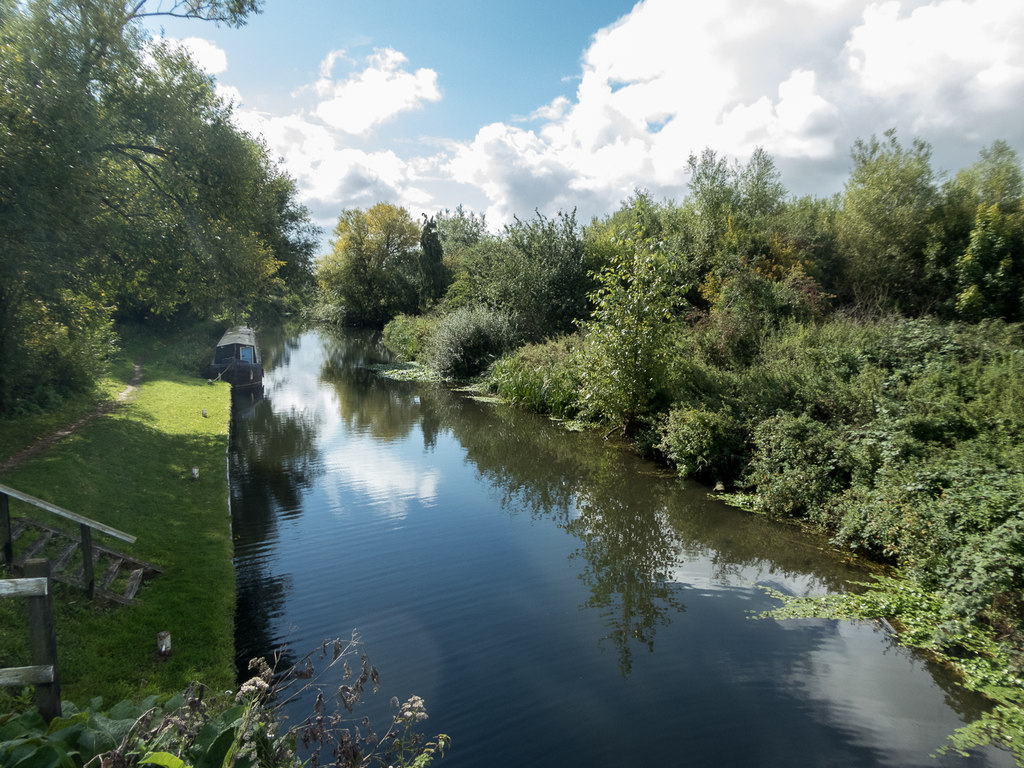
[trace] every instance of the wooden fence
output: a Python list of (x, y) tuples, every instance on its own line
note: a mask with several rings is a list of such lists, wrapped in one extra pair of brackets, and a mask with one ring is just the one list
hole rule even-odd
[(94, 569), (94, 555), (92, 541), (92, 531), (97, 531), (129, 543), (135, 543), (136, 537), (67, 510), (45, 501), (0, 484), (0, 552), (4, 563), (10, 567), (14, 565), (13, 534), (9, 509), (9, 498), (16, 498), (35, 507), (79, 524), (79, 531), (83, 570), (82, 582), (90, 599), (95, 596), (96, 589)]
[(5, 687), (35, 685), (35, 702), (38, 710), (47, 723), (61, 714), (59, 675), (58, 671), (56, 639), (53, 613), (49, 562), (44, 559), (30, 559), (25, 564), (25, 578), (0, 580), (0, 597), (17, 597), (28, 599), (29, 627), (32, 666), (0, 669), (0, 685)]

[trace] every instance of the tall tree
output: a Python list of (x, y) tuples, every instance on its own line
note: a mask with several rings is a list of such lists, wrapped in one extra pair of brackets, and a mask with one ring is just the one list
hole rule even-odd
[(908, 149), (901, 145), (894, 130), (888, 130), (883, 139), (857, 140), (852, 151), (854, 166), (842, 196), (839, 222), (839, 245), (844, 263), (847, 298), (865, 308), (914, 312), (929, 308), (939, 299), (936, 286), (925, 281), (929, 235), (938, 199), (929, 144), (916, 138)]
[(417, 306), (416, 284), (420, 230), (404, 208), (385, 203), (379, 203), (367, 210), (348, 209), (341, 214), (335, 228), (331, 251), (318, 265), (317, 274), (318, 282), (326, 300), (340, 304), (346, 321), (352, 324), (382, 326), (397, 314), (415, 310)]
[(110, 319), (114, 314), (174, 313), (183, 309), (206, 314), (247, 314), (287, 278), (308, 279), (313, 240), (305, 210), (294, 202), (295, 185), (268, 160), (265, 148), (233, 127), (230, 110), (215, 95), (212, 81), (180, 50), (148, 45), (138, 19), (165, 13), (238, 25), (261, 4), (256, 0), (186, 0), (153, 6), (137, 0), (35, 0), (16, 4), (4, 0), (0, 15), (0, 278), (0, 413), (37, 393), (86, 387), (111, 344)]
[(428, 309), (442, 297), (450, 281), (450, 275), (443, 261), (443, 249), (435, 217), (428, 218), (425, 214), (420, 240), (419, 263), (419, 306), (421, 310)]

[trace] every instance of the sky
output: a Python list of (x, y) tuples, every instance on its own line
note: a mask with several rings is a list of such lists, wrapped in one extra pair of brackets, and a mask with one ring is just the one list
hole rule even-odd
[(688, 188), (687, 159), (707, 148), (741, 164), (760, 146), (772, 156), (791, 195), (830, 195), (841, 192), (850, 171), (852, 143), (894, 128), (905, 147), (917, 136), (932, 145), (934, 170), (948, 175), (976, 161), (980, 150), (1000, 138), (1024, 154), (1024, 1), (1018, 0), (582, 0), (265, 0), (264, 10), (239, 29), (163, 17), (150, 26), (153, 34), (181, 42), (216, 81), (219, 93), (235, 103), (235, 120), (242, 129), (263, 137), (272, 155), (296, 181), (300, 200), (325, 230), (324, 247), (341, 211), (386, 202), (404, 206), (414, 218), (458, 206), (484, 215), (491, 230), (520, 217), (574, 210), (582, 223), (613, 212), (637, 189), (660, 199), (684, 200)]

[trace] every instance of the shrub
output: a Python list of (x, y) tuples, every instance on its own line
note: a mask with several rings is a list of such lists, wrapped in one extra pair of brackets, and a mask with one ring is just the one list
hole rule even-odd
[(742, 422), (734, 416), (731, 408), (727, 406), (717, 410), (709, 410), (703, 406), (698, 408), (684, 407), (673, 408), (662, 423), (659, 431), (661, 439), (657, 446), (677, 467), (680, 475), (708, 481), (714, 480), (731, 481), (740, 476), (749, 456), (746, 443), (747, 431)]
[(507, 316), (483, 307), (459, 309), (443, 318), (438, 324), (429, 342), (426, 356), (431, 367), (444, 377), (465, 378), (478, 374), (514, 345), (514, 336), (511, 322)]
[(417, 360), (425, 353), (431, 336), (439, 324), (439, 319), (434, 316), (415, 316), (400, 314), (393, 319), (384, 327), (383, 340), (386, 346), (403, 360)]
[(577, 337), (564, 337), (547, 343), (527, 345), (497, 361), (490, 370), (487, 381), (490, 388), (505, 400), (541, 413), (549, 413), (559, 418), (574, 416), (578, 410), (579, 378), (572, 362), (574, 348), (578, 341)]
[(842, 491), (849, 482), (849, 461), (845, 439), (836, 430), (803, 414), (781, 413), (757, 425), (753, 434), (753, 456), (749, 478), (757, 487), (756, 505), (762, 511), (777, 517), (809, 517), (821, 522), (821, 511), (831, 495)]
[[(922, 584), (957, 592), (959, 602), (976, 607), (989, 604), (997, 592), (1006, 590), (991, 553), (998, 551), (1009, 557), (1016, 524), (1024, 515), (1024, 476), (1019, 455), (1002, 453), (995, 447), (974, 442), (962, 445), (955, 456), (942, 451), (883, 467), (870, 486), (859, 482), (834, 502), (834, 514), (838, 524), (834, 541), (900, 564)], [(1005, 542), (993, 538), (1002, 529)]]

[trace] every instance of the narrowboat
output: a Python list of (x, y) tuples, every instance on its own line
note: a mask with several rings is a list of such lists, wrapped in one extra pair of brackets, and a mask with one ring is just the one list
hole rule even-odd
[(262, 384), (263, 370), (259, 348), (257, 344), (255, 333), (250, 327), (236, 326), (226, 331), (218, 343), (215, 352), (213, 362), (208, 369), (208, 377), (213, 380), (223, 380), (229, 382), (234, 387), (256, 387)]

